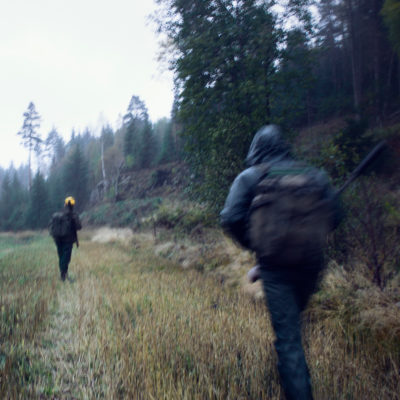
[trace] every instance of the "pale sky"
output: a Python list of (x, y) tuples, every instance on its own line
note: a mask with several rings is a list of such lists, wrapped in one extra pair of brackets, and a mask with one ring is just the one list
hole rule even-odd
[(157, 61), (158, 39), (147, 17), (155, 8), (154, 0), (0, 0), (0, 167), (7, 168), (12, 160), (16, 166), (26, 162), (27, 152), (20, 143), (20, 138), (16, 136), (23, 123), (23, 114), (32, 100), (42, 119), (39, 131), (44, 139), (53, 126), (68, 141), (72, 130), (82, 131), (87, 127), (95, 131), (108, 122), (115, 130), (119, 118), (126, 110), (132, 95), (137, 95), (146, 103), (150, 118), (154, 122), (160, 118), (170, 116), (173, 99), (172, 74), (161, 67)]

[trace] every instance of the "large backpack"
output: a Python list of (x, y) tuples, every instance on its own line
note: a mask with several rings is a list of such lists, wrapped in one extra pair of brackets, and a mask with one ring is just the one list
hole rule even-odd
[(325, 244), (327, 236), (332, 226), (332, 202), (325, 199), (327, 182), (323, 172), (315, 168), (311, 168), (299, 163), (295, 163), (286, 169), (265, 165), (260, 166), (264, 171), (265, 176), (257, 185), (256, 194), (251, 204), (249, 219), (249, 232), (250, 245), (259, 258), (273, 261), (275, 266), (292, 266), (307, 262), (311, 255), (321, 251)]
[(53, 214), (49, 224), (49, 232), (51, 236), (55, 239), (59, 239), (65, 237), (71, 233), (73, 229), (72, 224), (72, 219), (65, 213), (61, 212), (57, 212)]

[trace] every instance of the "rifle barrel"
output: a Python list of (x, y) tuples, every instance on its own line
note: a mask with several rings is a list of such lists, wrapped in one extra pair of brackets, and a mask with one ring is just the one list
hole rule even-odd
[(336, 195), (340, 195), (359, 175), (364, 172), (368, 165), (372, 163), (385, 148), (386, 148), (387, 144), (385, 140), (383, 140), (374, 147), (362, 161), (354, 170), (351, 174), (347, 181), (340, 187), (336, 193)]

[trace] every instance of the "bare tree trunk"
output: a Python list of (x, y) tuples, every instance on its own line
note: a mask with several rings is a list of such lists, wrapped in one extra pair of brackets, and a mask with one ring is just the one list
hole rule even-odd
[(356, 33), (354, 16), (354, 12), (352, 0), (346, 0), (347, 9), (348, 13), (348, 18), (350, 37), (351, 63), (352, 71), (353, 95), (354, 107), (358, 116), (359, 116), (360, 108), (361, 91), (360, 84), (360, 69), (357, 61), (356, 46)]
[(29, 150), (28, 165), (28, 187), (30, 193), (32, 185), (32, 184), (31, 161), (31, 146), (29, 146)]
[(381, 28), (379, 18), (379, 14), (381, 7), (380, 1), (374, 0), (372, 9), (373, 13), (371, 18), (372, 20), (373, 46), (373, 52), (374, 74), (374, 86), (376, 109), (377, 114), (380, 124), (382, 121), (382, 104), (383, 100), (381, 82), (381, 77), (382, 73), (381, 68)]
[(104, 161), (104, 143), (102, 140), (101, 145), (101, 158), (102, 168), (102, 172), (103, 180), (106, 180), (106, 175)]

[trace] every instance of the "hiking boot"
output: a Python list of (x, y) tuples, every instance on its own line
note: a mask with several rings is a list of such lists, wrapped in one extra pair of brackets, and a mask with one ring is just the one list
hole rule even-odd
[(66, 275), (63, 271), (61, 274), (61, 280), (64, 281), (65, 281), (66, 277)]

